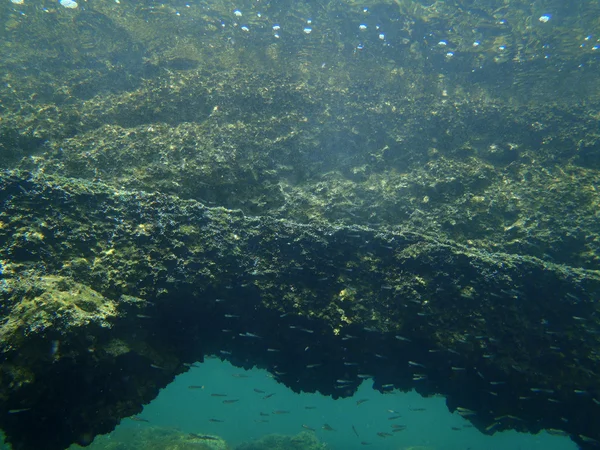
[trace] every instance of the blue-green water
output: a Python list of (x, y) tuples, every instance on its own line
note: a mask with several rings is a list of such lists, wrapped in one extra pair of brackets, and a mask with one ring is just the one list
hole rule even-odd
[[(256, 369), (245, 371), (217, 359), (209, 359), (179, 377), (145, 408), (140, 416), (149, 423), (126, 420), (121, 427), (146, 427), (151, 426), (174, 427), (186, 432), (213, 434), (223, 437), (232, 446), (273, 433), (294, 435), (304, 430), (303, 425), (314, 429), (318, 438), (334, 449), (366, 448), (361, 442), (370, 442), (373, 448), (384, 450), (396, 450), (414, 446), (425, 446), (432, 449), (457, 450), (489, 450), (524, 449), (565, 450), (578, 448), (568, 437), (552, 436), (544, 432), (537, 435), (522, 434), (513, 431), (498, 433), (492, 436), (484, 435), (469, 425), (468, 421), (456, 413), (449, 414), (443, 397), (424, 398), (415, 392), (382, 394), (372, 389), (370, 380), (365, 381), (353, 397), (335, 400), (318, 394), (296, 394), (277, 382), (265, 371)], [(407, 425), (404, 431), (393, 433), (392, 425)], [(392, 433), (391, 437), (379, 437), (378, 432)], [(330, 425), (335, 431), (323, 430), (325, 424)], [(190, 389), (189, 386), (203, 386), (202, 389)], [(210, 418), (224, 421), (211, 423)], [(278, 410), (290, 413), (273, 414)], [(358, 405), (357, 400), (369, 399)], [(226, 394), (225, 398), (211, 394)], [(235, 403), (222, 402), (237, 399)], [(353, 424), (359, 436), (352, 431)]]

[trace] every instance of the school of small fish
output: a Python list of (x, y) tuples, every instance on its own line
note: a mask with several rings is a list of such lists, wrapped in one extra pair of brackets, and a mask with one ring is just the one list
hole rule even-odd
[[(370, 354), (371, 361), (344, 357), (339, 362), (341, 377), (332, 380), (334, 388), (342, 392), (341, 396), (349, 396), (366, 379), (376, 380), (376, 376), (369, 372), (373, 361), (391, 361), (396, 350), (410, 354), (412, 359), (405, 358), (404, 363), (413, 382), (428, 383), (432, 374), (443, 372), (450, 378), (472, 380), (474, 375), (481, 380), (482, 392), (493, 397), (499, 397), (510, 388), (509, 382), (487, 373), (485, 367), (468, 363), (462, 348), (477, 343), (486, 349), (499, 344), (495, 337), (464, 334), (455, 336), (453, 346), (424, 349), (420, 354), (413, 351), (418, 345), (416, 337), (393, 333), (390, 341), (383, 346), (381, 352)], [(304, 370), (307, 377), (318, 377), (329, 370), (331, 366), (318, 351), (314, 353), (321, 330), (309, 328), (307, 324), (289, 323), (293, 318), (291, 313), (283, 313), (278, 317), (287, 321), (278, 325), (298, 335), (296, 342), (302, 343), (300, 370)], [(245, 330), (242, 314), (222, 313), (228, 328), (221, 329), (224, 335), (230, 336), (233, 342), (240, 342), (260, 348), (268, 354), (280, 353), (284, 349), (266, 345), (267, 341), (275, 342), (266, 332), (258, 334), (252, 330)], [(542, 400), (559, 408), (563, 401), (555, 390), (547, 386), (524, 387), (515, 397), (521, 402)], [(343, 343), (341, 348), (349, 355), (356, 354), (352, 349), (352, 345), (381, 330), (366, 326), (355, 334), (339, 333), (339, 338)], [(490, 433), (511, 427), (524, 420), (516, 415), (504, 414), (493, 418), (493, 422), (484, 430)], [(600, 407), (600, 400), (595, 393), (578, 386), (573, 386), (572, 394)], [(326, 423), (300, 423), (299, 427), (311, 431), (344, 432), (341, 427), (334, 428)], [(374, 437), (385, 439), (406, 429), (405, 425), (394, 424), (374, 433)], [(275, 365), (271, 369), (272, 376), (280, 381), (298, 371), (297, 365), (292, 370)], [(225, 342), (225, 348), (215, 351), (217, 357), (230, 360), (237, 348)], [(260, 413), (259, 423), (268, 422), (270, 415), (292, 414), (292, 410), (272, 410)], [(461, 406), (454, 408), (457, 414), (465, 418), (470, 418), (478, 415), (477, 410)], [(222, 404), (236, 404), (240, 398), (229, 398), (225, 392), (211, 392), (211, 397), (223, 397)], [(375, 387), (383, 393), (392, 393), (396, 387), (393, 383), (383, 383), (375, 381)], [(504, 297), (517, 298), (525, 294), (515, 289), (500, 292)], [(572, 315), (573, 324), (586, 329), (586, 318)], [(255, 387), (254, 391), (264, 401), (274, 395)], [(349, 430), (360, 440), (360, 425), (350, 424)], [(580, 435), (582, 441), (600, 446), (599, 442), (588, 436)], [(484, 360), (495, 358), (494, 354), (487, 349), (481, 355)], [(514, 364), (509, 367), (517, 374), (523, 374), (526, 370)], [(369, 401), (368, 397), (355, 400), (357, 407)], [(189, 390), (205, 390), (204, 385), (190, 385)], [(559, 346), (549, 346), (548, 351), (558, 353), (562, 351)], [(391, 412), (388, 419), (393, 422), (402, 416)], [(548, 433), (565, 435), (565, 431), (550, 429)], [(211, 418), (210, 422), (224, 422), (223, 418)], [(241, 373), (232, 375), (238, 378), (247, 378), (246, 374)], [(152, 368), (163, 370), (161, 364), (151, 364)], [(392, 285), (382, 285), (382, 290), (392, 290)], [(555, 332), (547, 328), (545, 333), (551, 337)], [(422, 411), (422, 408), (408, 408), (412, 412)], [(226, 303), (226, 299), (217, 299), (214, 303)], [(14, 409), (9, 413), (19, 413), (21, 409)], [(360, 441), (364, 445), (370, 445), (371, 441)], [(453, 431), (460, 431), (460, 427), (452, 427)], [(313, 405), (305, 409), (315, 409)], [(428, 316), (425, 311), (420, 315)], [(491, 296), (500, 296), (493, 292)], [(390, 353), (389, 348), (395, 349)], [(591, 376), (596, 375), (590, 371)]]

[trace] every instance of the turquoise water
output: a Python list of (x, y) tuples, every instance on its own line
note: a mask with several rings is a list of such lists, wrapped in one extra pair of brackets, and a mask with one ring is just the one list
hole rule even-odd
[[(384, 450), (397, 450), (412, 446), (426, 446), (432, 449), (457, 450), (517, 450), (522, 449), (569, 450), (578, 448), (568, 437), (552, 436), (544, 432), (537, 435), (522, 434), (512, 431), (486, 436), (470, 426), (468, 421), (456, 413), (449, 414), (443, 397), (424, 398), (415, 392), (382, 394), (372, 389), (370, 380), (366, 380), (353, 397), (335, 400), (318, 394), (296, 394), (272, 378), (268, 372), (256, 369), (246, 371), (216, 359), (207, 359), (205, 363), (199, 364), (180, 376), (138, 415), (149, 423), (124, 420), (122, 427), (146, 427), (151, 426), (174, 427), (186, 432), (221, 435), (232, 446), (273, 433), (294, 435), (306, 429), (303, 425), (314, 429), (318, 438), (334, 449), (366, 448), (362, 442), (369, 442), (372, 448)], [(404, 431), (392, 433), (392, 425), (407, 425)], [(379, 437), (378, 432), (391, 433), (391, 437)], [(334, 431), (323, 430), (325, 424), (329, 425)], [(274, 415), (277, 410), (290, 412)], [(239, 400), (233, 403), (223, 403), (227, 400)], [(224, 422), (210, 422), (213, 418)], [(367, 400), (357, 405), (357, 400)], [(352, 429), (353, 424), (359, 436)], [(199, 386), (192, 389), (188, 386)]]

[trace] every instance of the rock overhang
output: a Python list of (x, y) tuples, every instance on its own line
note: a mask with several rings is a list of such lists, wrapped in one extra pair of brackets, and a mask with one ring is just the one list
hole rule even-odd
[(593, 299), (600, 285), (598, 272), (548, 262), (534, 257), (490, 252), (411, 231), (303, 224), (265, 217), (246, 217), (242, 213), (157, 194), (115, 190), (109, 186), (56, 177), (36, 177), (16, 171), (3, 173), (0, 184), (5, 207), (1, 215), (4, 316), (2, 406), (6, 413), (1, 424), (14, 448), (63, 448), (73, 442), (88, 443), (96, 434), (109, 432), (122, 418), (136, 413), (191, 363), (213, 354), (242, 367), (262, 366), (294, 391), (316, 391), (335, 397), (351, 395), (364, 378), (373, 378), (376, 389), (415, 389), (423, 395), (443, 394), (450, 408), (469, 418), (481, 431), (489, 433), (506, 429), (534, 432), (546, 429), (569, 434), (582, 446), (592, 446), (597, 436), (592, 419), (600, 407), (595, 376), (597, 306)]

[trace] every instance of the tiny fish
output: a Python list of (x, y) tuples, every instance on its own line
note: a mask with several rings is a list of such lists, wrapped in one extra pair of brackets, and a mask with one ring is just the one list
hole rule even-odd
[(359, 436), (359, 434), (356, 429), (354, 425), (351, 426), (353, 431), (358, 438)]
[(188, 386), (188, 389), (203, 389), (206, 387), (203, 385), (192, 385)]
[(304, 425), (303, 423), (302, 428), (306, 429), (310, 431), (316, 431), (315, 429), (305, 424)]
[(329, 425), (330, 424), (325, 423), (321, 428), (326, 431), (337, 431)]
[(265, 391), (255, 388), (254, 387), (254, 392), (261, 394), (264, 394), (265, 392)]
[(361, 441), (361, 445), (371, 445), (371, 443), (366, 441)]
[(389, 419), (387, 420), (395, 420), (402, 417), (400, 416), (402, 415), (395, 415), (387, 418)]
[(600, 446), (600, 442), (594, 439), (584, 435), (581, 435), (580, 433), (579, 437), (583, 442), (591, 444), (596, 446)]
[(142, 422), (149, 423), (149, 420), (141, 418), (142, 417), (136, 416), (131, 416), (130, 419), (137, 422)]
[(216, 393), (212, 393), (211, 396), (214, 397), (226, 397), (227, 395), (228, 394)]
[(316, 409), (316, 406), (305, 406), (304, 408), (308, 410)]
[(413, 412), (422, 411), (426, 411), (426, 408), (409, 408), (410, 411), (415, 411)]
[(392, 436), (393, 435), (387, 432), (377, 432), (377, 435), (380, 437), (384, 438)]
[(502, 415), (504, 416), (499, 416), (494, 418), (495, 423), (496, 422), (499, 422), (505, 419), (521, 420), (523, 420), (515, 416), (509, 415)]
[(225, 421), (223, 420), (212, 418), (211, 418), (210, 417), (209, 422), (218, 423), (222, 423)]
[(262, 337), (256, 334), (248, 332), (244, 332), (246, 333), (239, 333), (239, 336), (244, 337), (260, 339), (262, 339)]
[(475, 415), (478, 414), (474, 411), (466, 408), (458, 407), (457, 408), (458, 414), (464, 417)]
[(271, 393), (266, 395), (262, 398), (265, 399), (267, 399), (273, 396), (274, 394), (275, 396), (275, 393)]
[(453, 427), (455, 426), (451, 427), (451, 430), (456, 431), (461, 431), (462, 429), (458, 427)]
[(280, 350), (272, 348), (267, 348), (267, 352), (280, 352)]
[(412, 342), (411, 340), (405, 337), (398, 335), (397, 335), (394, 337), (398, 340), (406, 342)]
[(359, 405), (368, 401), (370, 400), (368, 399), (359, 399), (361, 400), (357, 400), (356, 403), (358, 405)]
[(220, 440), (217, 437), (208, 435), (201, 435), (194, 433), (189, 433), (188, 437), (189, 436), (191, 438), (203, 440)]
[(560, 436), (567, 436), (569, 435), (565, 432), (561, 430), (555, 429), (549, 428), (551, 429), (546, 429), (546, 432), (551, 435)]
[(406, 425), (394, 424), (390, 426), (394, 429), (402, 430), (406, 429)]
[(260, 416), (269, 416), (270, 414), (262, 412), (260, 412)]
[(408, 365), (414, 367), (418, 367), (425, 368), (425, 365), (412, 361), (408, 361)]
[(248, 378), (248, 375), (242, 374), (232, 374), (232, 377), (237, 378)]
[[(16, 414), (24, 412), (31, 410), (31, 408), (22, 408), (20, 409), (12, 409), (8, 410), (8, 413), (11, 414)], [(136, 420), (134, 419), (132, 418), (132, 420)]]
[(318, 363), (320, 364), (309, 364), (305, 366), (308, 369), (316, 368), (322, 366), (322, 364)]
[(274, 409), (273, 414), (280, 415), (284, 414), (288, 414), (291, 412), (288, 410), (275, 410)]
[(373, 378), (373, 375), (369, 374), (357, 374), (357, 377), (361, 379), (364, 379)]
[(224, 317), (227, 318), (237, 318), (241, 317), (239, 315), (229, 314), (224, 314)]
[(486, 431), (490, 431), (497, 427), (500, 424), (496, 422), (493, 423), (489, 426), (485, 428)]
[(235, 403), (239, 401), (239, 399), (226, 399), (228, 400), (223, 400), (222, 404), (223, 403), (226, 404), (230, 404)]
[(530, 388), (530, 391), (536, 393), (544, 393), (553, 394), (554, 392), (555, 391), (551, 389), (535, 388)]
[(151, 319), (152, 317), (148, 315), (141, 314), (137, 314), (136, 317), (143, 319)]

